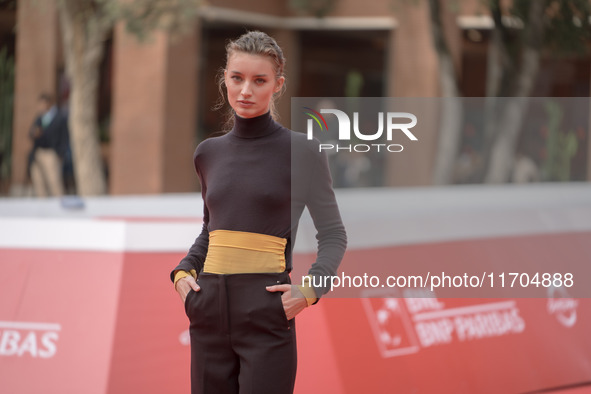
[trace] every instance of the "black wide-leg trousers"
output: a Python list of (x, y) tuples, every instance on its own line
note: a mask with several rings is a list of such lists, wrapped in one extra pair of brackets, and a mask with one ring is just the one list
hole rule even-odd
[(224, 275), (205, 273), (199, 273), (198, 282), (201, 289), (198, 293), (191, 290), (185, 301), (185, 309), (190, 321), (191, 353), (191, 380), (192, 394), (292, 394), (294, 388), (297, 360), (295, 328), (295, 319), (287, 320), (281, 299), (281, 292), (268, 292), (265, 286), (290, 283), (288, 272), (281, 273), (253, 273)]

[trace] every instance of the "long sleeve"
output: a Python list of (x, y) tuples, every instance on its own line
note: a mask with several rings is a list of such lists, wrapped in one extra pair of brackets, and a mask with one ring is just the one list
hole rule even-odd
[[(307, 192), (306, 204), (312, 218), (317, 231), (316, 237), (318, 242), (318, 248), (316, 261), (309, 270), (309, 275), (323, 277), (336, 275), (338, 267), (344, 255), (347, 244), (347, 237), (333, 189), (326, 153), (314, 151), (311, 163), (309, 188)], [(317, 288), (316, 292), (319, 297), (329, 291), (329, 288)]]
[(197, 170), (202, 187), (202, 195), (204, 207), (203, 223), (201, 232), (190, 248), (187, 254), (173, 270), (170, 274), (171, 279), (174, 283), (175, 272), (179, 270), (190, 272), (191, 270), (195, 270), (197, 274), (200, 272), (203, 267), (207, 253), (209, 242), (209, 211), (205, 201), (206, 201), (205, 197), (207, 189), (203, 178), (200, 174), (198, 168)]
[(39, 136), (39, 131), (41, 128), (41, 119), (38, 115), (38, 117), (36, 117), (29, 130), (29, 136), (32, 141), (38, 140)]

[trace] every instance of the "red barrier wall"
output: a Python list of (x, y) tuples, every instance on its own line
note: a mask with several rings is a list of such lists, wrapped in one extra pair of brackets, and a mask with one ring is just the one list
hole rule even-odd
[[(183, 255), (200, 227), (200, 222), (163, 217), (140, 220), (113, 213), (111, 219), (13, 218), (0, 221), (0, 393), (137, 393), (189, 392), (188, 320), (169, 279), (169, 272)], [(558, 292), (545, 298), (518, 298), (505, 294), (484, 298), (450, 298), (435, 290), (436, 298), (407, 298), (395, 288), (357, 289), (352, 298), (326, 298), (297, 317), (299, 363), (296, 393), (526, 393), (547, 390), (577, 394), (590, 393), (591, 371), (591, 299)], [(525, 259), (539, 269), (560, 271), (564, 267), (588, 267), (591, 255), (591, 231), (581, 226), (591, 214), (590, 206), (576, 205), (576, 216), (569, 213), (571, 205), (562, 204), (551, 214), (555, 224), (539, 233), (511, 234), (517, 224), (505, 217), (498, 221), (509, 230), (506, 235), (455, 236), (452, 240), (419, 240), (415, 243), (361, 247), (359, 227), (344, 214), (352, 242), (340, 270), (349, 274), (397, 272), (402, 266), (416, 267), (425, 261), (436, 261), (445, 269), (454, 266), (485, 268), (491, 272), (522, 266)], [(298, 251), (292, 281), (296, 283), (315, 257), (305, 248)], [(304, 224), (298, 236), (301, 244), (314, 237)], [(471, 214), (480, 231), (486, 222)], [(515, 216), (503, 207), (495, 215)], [(590, 276), (574, 278), (584, 286)], [(394, 242), (404, 234), (391, 237)]]

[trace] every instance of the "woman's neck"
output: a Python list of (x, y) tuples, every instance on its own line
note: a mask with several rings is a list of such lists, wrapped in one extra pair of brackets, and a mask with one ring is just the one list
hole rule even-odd
[(277, 128), (273, 127), (274, 123), (269, 111), (265, 114), (251, 118), (245, 118), (235, 115), (233, 129), (232, 127), (231, 133), (240, 138), (256, 138), (265, 136), (272, 133)]

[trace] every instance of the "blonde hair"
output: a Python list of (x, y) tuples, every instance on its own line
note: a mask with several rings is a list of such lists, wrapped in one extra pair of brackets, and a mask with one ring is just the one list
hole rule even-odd
[[(268, 57), (272, 62), (276, 82), (279, 78), (284, 77), (284, 70), (286, 61), (282, 50), (274, 39), (265, 33), (260, 31), (250, 31), (240, 36), (237, 40), (229, 41), (226, 47), (226, 64), (224, 68), (220, 69), (217, 78), (218, 89), (220, 94), (219, 98), (213, 109), (222, 109), (226, 102), (224, 90), (225, 83), (224, 72), (230, 58), (237, 52)], [(275, 104), (275, 100), (285, 91), (285, 82), (280, 91), (273, 94), (270, 104), (270, 110), (272, 118), (277, 120), (279, 117)], [(230, 107), (228, 111), (228, 115), (223, 129), (229, 130), (233, 127), (234, 117), (234, 110)]]

